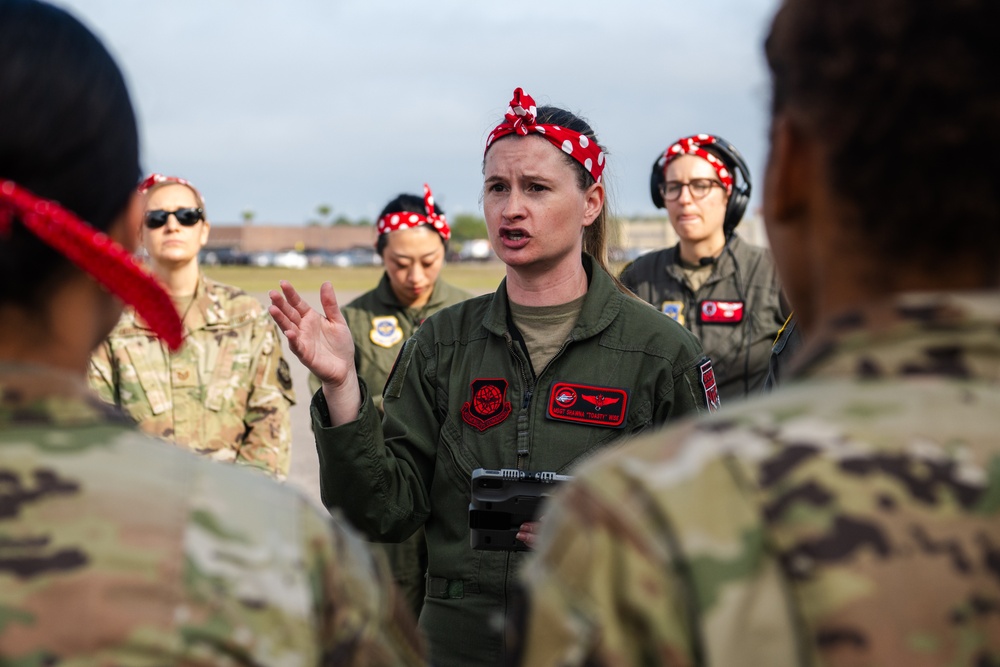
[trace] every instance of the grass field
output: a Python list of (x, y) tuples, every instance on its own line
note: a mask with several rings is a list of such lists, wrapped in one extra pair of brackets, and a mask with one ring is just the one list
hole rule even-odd
[[(278, 287), (279, 280), (288, 280), (301, 292), (317, 292), (323, 282), (329, 280), (337, 290), (348, 292), (363, 292), (373, 288), (378, 283), (383, 271), (382, 267), (356, 267), (350, 268), (320, 267), (301, 270), (269, 267), (227, 266), (207, 266), (201, 268), (207, 276), (220, 282), (237, 286), (250, 293), (262, 293)], [(441, 276), (451, 284), (476, 294), (494, 291), (504, 276), (505, 265), (499, 262), (471, 263), (446, 263)]]

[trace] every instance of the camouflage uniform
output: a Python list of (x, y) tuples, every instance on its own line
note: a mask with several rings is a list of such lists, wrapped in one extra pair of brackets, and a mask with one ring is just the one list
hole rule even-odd
[[(707, 280), (695, 291), (690, 288), (679, 261), (679, 245), (642, 256), (626, 267), (621, 274), (621, 282), (641, 298), (685, 326), (699, 338), (707, 355), (712, 359), (723, 405), (748, 395), (758, 394), (768, 372), (768, 361), (772, 344), (787, 314), (780, 298), (780, 288), (769, 250), (745, 242), (735, 235), (730, 242), (731, 253), (725, 251), (715, 263)], [(744, 302), (738, 317), (726, 317), (726, 306)]]
[(411, 616), (402, 605), (383, 561), (372, 557), (361, 540), (291, 489), (237, 467), (216, 465), (136, 431), (118, 411), (96, 399), (79, 377), (39, 366), (0, 364), (0, 665), (106, 665), (417, 665), (422, 651)]
[(536, 560), (524, 572), (530, 595), (511, 626), (516, 644), (523, 638), (523, 665), (901, 665), (914, 666), (1000, 665), (1000, 293), (905, 295), (894, 304), (883, 304), (879, 318), (893, 311), (903, 318), (888, 326), (869, 315), (841, 318), (836, 334), (807, 348), (795, 385), (637, 443), (588, 465), (550, 506)]
[(92, 357), (90, 383), (102, 398), (132, 416), (146, 433), (180, 443), (217, 461), (234, 461), (264, 469), (282, 480), (287, 475), (290, 461), (291, 428), (289, 407), (295, 403), (289, 368), (283, 357), (277, 327), (256, 299), (236, 288), (202, 277), (199, 282), (194, 301), (184, 317), (185, 345), (172, 356), (131, 309), (127, 309), (120, 322)]
[[(393, 292), (387, 275), (384, 275), (376, 288), (358, 297), (342, 309), (355, 344), (355, 363), (358, 374), (372, 390), (372, 398), (376, 408), (382, 411), (382, 399), (381, 392), (404, 341), (408, 339), (426, 318), (442, 309), (471, 297), (469, 293), (454, 287), (439, 279), (436, 283), (427, 304), (421, 308), (408, 309), (401, 305)], [(397, 583), (415, 615), (419, 615), (424, 600), (427, 559), (424, 532), (422, 528), (401, 543), (374, 543), (374, 547), (386, 554)], [(320, 380), (310, 373), (309, 382), (311, 393), (315, 393), (320, 387)]]
[[(321, 393), (314, 396), (311, 409), (320, 465), (321, 493), (325, 506), (341, 508), (351, 521), (374, 539), (398, 541), (425, 525), (429, 560), (426, 598), (419, 622), (430, 642), (432, 663), (441, 667), (500, 664), (504, 660), (503, 617), (525, 552), (475, 551), (470, 546), (469, 513), (471, 473), (475, 468), (519, 468), (527, 470), (561, 472), (585, 457), (673, 419), (708, 410), (703, 379), (704, 354), (693, 334), (621, 291), (589, 255), (583, 259), (591, 281), (577, 323), (559, 353), (534, 376), (525, 348), (510, 321), (505, 281), (495, 293), (466, 300), (429, 318), (405, 345), (385, 390), (385, 418), (381, 421), (362, 383), (362, 406), (358, 420), (333, 428)], [(561, 400), (571, 394), (579, 396), (568, 404), (580, 417), (573, 416)], [(587, 409), (587, 399), (611, 398)]]

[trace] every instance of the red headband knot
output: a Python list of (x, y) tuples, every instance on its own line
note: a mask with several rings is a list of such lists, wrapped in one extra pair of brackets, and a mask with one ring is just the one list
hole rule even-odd
[(600, 182), (605, 165), (605, 153), (597, 143), (581, 133), (555, 125), (536, 123), (537, 108), (532, 97), (524, 92), (521, 88), (516, 88), (503, 122), (494, 128), (487, 140), (484, 155), (495, 141), (510, 134), (525, 136), (533, 132), (541, 135), (554, 145), (569, 155), (585, 168), (596, 182)]
[(157, 335), (174, 351), (181, 346), (183, 331), (181, 321), (171, 299), (158, 281), (141, 267), (130, 253), (106, 235), (83, 221), (54, 201), (43, 199), (12, 181), (0, 179), (0, 236), (9, 236), (15, 215), (26, 229), (95, 279), (110, 292), (135, 309)]
[(204, 198), (198, 189), (190, 182), (182, 178), (174, 176), (167, 176), (157, 173), (153, 173), (148, 176), (138, 185), (137, 190), (140, 194), (145, 194), (155, 186), (166, 184), (176, 184), (185, 186), (192, 190), (198, 200), (201, 207), (205, 209), (205, 202)]
[(444, 215), (436, 213), (434, 207), (434, 199), (429, 185), (424, 183), (424, 205), (425, 211), (424, 215), (414, 212), (398, 212), (386, 214), (377, 223), (377, 231), (379, 235), (385, 234), (402, 229), (414, 228), (420, 225), (429, 225), (442, 236), (444, 241), (448, 241), (452, 233)]
[(669, 147), (660, 158), (659, 163), (661, 169), (665, 170), (672, 160), (682, 155), (694, 155), (705, 159), (715, 169), (721, 182), (726, 188), (727, 194), (731, 194), (734, 182), (733, 175), (723, 161), (702, 147), (717, 143), (716, 137), (706, 134), (700, 134), (680, 139)]

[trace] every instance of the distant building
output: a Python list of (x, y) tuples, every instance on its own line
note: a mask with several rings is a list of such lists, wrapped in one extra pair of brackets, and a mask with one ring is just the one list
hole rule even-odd
[(372, 225), (298, 226), (263, 225), (255, 223), (251, 225), (212, 225), (206, 247), (211, 248), (233, 248), (246, 253), (265, 251), (277, 251), (289, 249), (315, 249), (337, 251), (359, 246), (374, 246), (376, 239), (376, 231)]

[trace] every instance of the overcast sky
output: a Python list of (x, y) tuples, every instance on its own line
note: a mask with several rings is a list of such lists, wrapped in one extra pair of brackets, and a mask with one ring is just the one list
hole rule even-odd
[(755, 175), (754, 207), (758, 204), (766, 145), (768, 89), (761, 44), (778, 0), (543, 0), (531, 3), (454, 0), (175, 0), (160, 3), (114, 0), (55, 0), (72, 11), (102, 37), (125, 71), (139, 118), (144, 169), (187, 177), (205, 193), (209, 216), (216, 224), (237, 223), (243, 210), (252, 210), (258, 223), (301, 224), (315, 217), (317, 205), (329, 204), (337, 215), (373, 218), (387, 201), (400, 192), (418, 193), (426, 180), (447, 213), (478, 212), (484, 137), (502, 117), (514, 87), (521, 86), (541, 104), (564, 106), (589, 120), (610, 156), (607, 174), (616, 211), (624, 215), (654, 213), (648, 194), (649, 170), (658, 153), (677, 137), (698, 132), (718, 133), (738, 146)]

